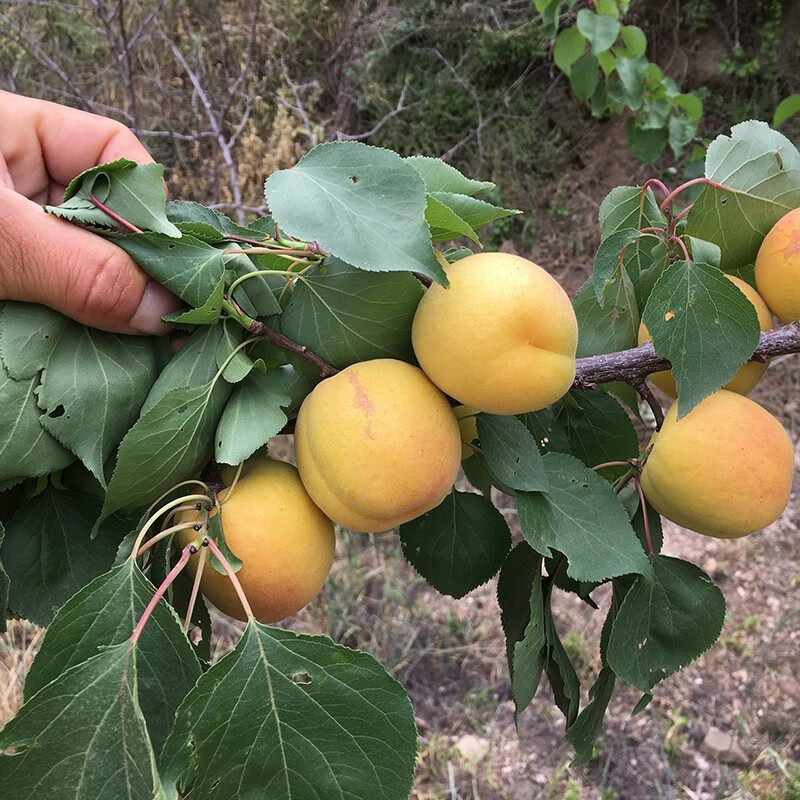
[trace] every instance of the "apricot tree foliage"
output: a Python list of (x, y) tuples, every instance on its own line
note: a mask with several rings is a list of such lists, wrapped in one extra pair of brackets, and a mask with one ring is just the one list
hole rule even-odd
[[(430, 283), (447, 284), (445, 265), (479, 247), (478, 229), (511, 213), (479, 198), (492, 184), (471, 179), (442, 162), (347, 142), (319, 145), (288, 170), (269, 176), (265, 189), (271, 215), (242, 227), (215, 210), (190, 202), (165, 203), (160, 168), (119, 161), (84, 172), (68, 186), (63, 204), (46, 210), (110, 238), (187, 305), (170, 319), (188, 338), (177, 353), (163, 340), (119, 336), (88, 329), (46, 308), (6, 301), (0, 310), (0, 619), (15, 615), (49, 627), (25, 685), (25, 705), (0, 734), (0, 787), (13, 798), (293, 798), (406, 798), (411, 789), (418, 746), (412, 708), (402, 688), (375, 659), (320, 636), (301, 635), (250, 620), (232, 653), (209, 664), (210, 619), (183, 571), (194, 546), (174, 547), (175, 514), (211, 509), (222, 471), (263, 450), (280, 432), (291, 432), (299, 405), (316, 384), (359, 362), (385, 357), (415, 362), (410, 333), (416, 307)], [(464, 473), (475, 490), (452, 489), (437, 507), (399, 527), (405, 557), (437, 591), (459, 598), (499, 574), (497, 595), (506, 639), (512, 695), (519, 714), (528, 707), (546, 675), (579, 764), (589, 759), (617, 680), (641, 690), (634, 714), (646, 707), (657, 684), (710, 648), (721, 631), (726, 604), (709, 577), (693, 563), (661, 554), (662, 524), (642, 493), (639, 470), (648, 453), (632, 422), (643, 399), (662, 417), (645, 377), (672, 366), (681, 417), (729, 381), (746, 361), (800, 350), (796, 325), (761, 333), (756, 311), (725, 273), (752, 282), (752, 263), (769, 228), (800, 202), (800, 154), (788, 140), (761, 122), (745, 122), (709, 146), (700, 196), (690, 206), (659, 180), (612, 190), (599, 209), (601, 239), (592, 274), (573, 299), (579, 326), (577, 373), (570, 392), (547, 408), (517, 415), (478, 414)], [(610, 585), (594, 683), (583, 687), (554, 624), (560, 597), (571, 592), (596, 609), (602, 585)], [(211, 519), (206, 539), (216, 571), (233, 576), (241, 564)], [(516, 537), (495, 504), (500, 492), (515, 499), (520, 534)], [(640, 321), (645, 323), (653, 342), (636, 347)], [(433, 245), (457, 240), (467, 244), (438, 253)]]

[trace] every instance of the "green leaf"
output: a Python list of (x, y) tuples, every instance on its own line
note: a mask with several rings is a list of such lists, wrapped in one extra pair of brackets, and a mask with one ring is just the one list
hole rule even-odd
[(656, 283), (643, 313), (643, 321), (651, 334), (656, 352), (671, 361), (679, 398), (679, 417), (689, 413), (701, 400), (727, 383), (743, 363), (749, 359), (759, 342), (760, 328), (755, 308), (739, 289), (717, 268), (705, 264), (682, 261), (671, 266)]
[(491, 222), (518, 214), (518, 210), (506, 209), (476, 198), (468, 197), (464, 195), (441, 192), (435, 192), (429, 195), (449, 208), (471, 228), (475, 230)]
[(647, 44), (646, 36), (640, 27), (632, 25), (626, 25), (621, 28), (620, 33), (624, 46), (624, 55), (630, 58), (645, 55)]
[(597, 87), (599, 80), (597, 57), (590, 52), (586, 51), (573, 65), (570, 74), (570, 84), (575, 95), (583, 102), (587, 102), (591, 97)]
[[(1, 559), (0, 562), (0, 633), (6, 633), (6, 622), (8, 611), (8, 602), (10, 586), (10, 580)], [(2, 547), (5, 534), (5, 529), (1, 520), (0, 522), (0, 548)]]
[(464, 236), (480, 245), (480, 241), (475, 231), (449, 207), (429, 193), (426, 197), (426, 206), (425, 217), (431, 229), (431, 234), (433, 242), (449, 241), (460, 236)]
[[(26, 679), (24, 696), (30, 700), (64, 674), (112, 646), (124, 647), (142, 613), (155, 592), (155, 587), (147, 580), (133, 560), (128, 559), (83, 588), (58, 611), (46, 634)], [(144, 629), (137, 645), (138, 676), (137, 680), (139, 700), (155, 750), (159, 751), (174, 721), (177, 708), (200, 674), (200, 666), (181, 628), (174, 611), (162, 600), (156, 607)]]
[(489, 181), (480, 181), (472, 179), (466, 177), (454, 167), (440, 159), (424, 156), (410, 156), (403, 160), (410, 163), (422, 177), (427, 192), (442, 192), (473, 196), (494, 189), (496, 185)]
[(561, 30), (558, 35), (553, 50), (553, 60), (557, 67), (564, 73), (569, 76), (573, 64), (583, 55), (587, 40), (585, 36), (579, 31), (577, 27), (569, 27)]
[(16, 381), (11, 378), (6, 371), (4, 364), (0, 361), (0, 481), (39, 476), (65, 468), (74, 460), (74, 456), (43, 428), (40, 422), (41, 411), (36, 402), (36, 392), (39, 386), (38, 378)]
[(511, 535), (504, 517), (487, 498), (481, 495), (452, 490), (438, 507), (400, 526), (399, 533), (404, 556), (437, 591), (455, 597), (461, 597), (491, 579), (503, 563), (511, 544)]
[(786, 120), (800, 112), (800, 93), (795, 93), (783, 99), (777, 106), (775, 110), (772, 122), (772, 127), (776, 128), (783, 124)]
[(160, 234), (145, 233), (117, 237), (113, 242), (124, 250), (153, 278), (194, 308), (203, 307), (214, 294), (223, 278), (225, 269), (223, 252), (199, 239), (184, 235), (179, 241)]
[(733, 126), (730, 136), (719, 136), (709, 146), (706, 157), (706, 176), (720, 186), (706, 186), (696, 201), (687, 217), (686, 233), (713, 242), (722, 249), (722, 270), (732, 270), (754, 261), (764, 236), (779, 219), (800, 204), (800, 154), (788, 139), (759, 121), (749, 121)]
[(639, 314), (633, 287), (624, 268), (607, 288), (605, 297), (599, 302), (594, 285), (594, 278), (590, 277), (578, 291), (572, 301), (579, 327), (579, 340), (577, 354), (580, 357), (616, 352), (636, 346), (639, 321)]
[(474, 454), (462, 460), (462, 468), (464, 475), (469, 483), (486, 497), (491, 499), (491, 493), (493, 485), (491, 476), (486, 465), (485, 460), (476, 454)]
[(97, 207), (89, 198), (90, 193), (119, 216), (140, 229), (179, 238), (182, 234), (166, 217), (166, 197), (163, 180), (163, 166), (155, 163), (141, 164), (125, 159), (115, 161), (90, 168), (73, 179), (65, 191), (64, 200), (60, 206), (44, 206), (45, 210), (54, 215), (93, 226), (118, 228), (118, 222)]
[(551, 605), (552, 591), (548, 590), (546, 603), (544, 609), (544, 625), (546, 644), (546, 656), (545, 669), (554, 697), (554, 701), (566, 718), (567, 727), (571, 726), (577, 718), (580, 701), (580, 682), (569, 657), (557, 633)]
[(699, 122), (702, 115), (703, 107), (702, 101), (697, 95), (690, 93), (684, 93), (676, 96), (672, 101), (675, 106), (682, 108), (695, 123)]
[(172, 390), (140, 417), (122, 441), (103, 509), (103, 519), (116, 510), (146, 505), (178, 482), (194, 476), (204, 463), (212, 451), (214, 433), (232, 388), (225, 380), (218, 380), (212, 385)]
[(204, 304), (196, 309), (175, 312), (162, 318), (166, 321), (179, 325), (215, 325), (219, 319), (222, 309), (222, 303), (225, 286), (224, 280), (220, 280), (217, 286)]
[(697, 131), (697, 123), (688, 114), (680, 114), (672, 115), (669, 119), (668, 127), (669, 135), (669, 144), (676, 158), (679, 158), (685, 146), (691, 142)]
[(234, 798), (269, 796), (270, 800), (312, 800), (337, 797), (353, 800), (405, 800), (411, 792), (417, 749), (413, 710), (404, 691), (370, 655), (333, 644), (328, 638), (300, 635), (251, 622), (233, 651), (203, 675), (182, 705), (162, 756), (162, 772), (167, 788), (184, 796)]
[[(613, 397), (601, 390), (585, 391), (573, 390), (562, 402), (559, 418), (564, 424), (570, 443), (571, 453), (580, 459), (586, 466), (591, 467), (610, 461), (624, 461), (637, 456), (639, 452), (637, 433), (627, 414)], [(605, 478), (612, 481), (626, 471), (626, 467), (604, 468), (600, 474)]]
[(18, 381), (34, 378), (47, 364), (63, 333), (71, 323), (67, 317), (45, 306), (29, 303), (6, 301), (0, 305), (0, 356), (9, 376)]
[(291, 339), (307, 346), (315, 353), (333, 365), (341, 368), (360, 361), (381, 358), (412, 360), (411, 327), (416, 309), (424, 292), (422, 284), (410, 274), (371, 274), (356, 269), (336, 259), (327, 259), (324, 265), (298, 281), (281, 318), (281, 331)]
[(721, 592), (714, 585), (709, 576), (692, 563), (660, 555), (652, 560), (656, 578), (648, 582), (638, 577), (623, 602), (612, 628), (608, 646), (608, 664), (621, 679), (644, 692), (649, 692), (657, 683), (693, 661), (716, 641), (721, 631), (725, 615), (725, 602)]
[(514, 547), (502, 567), (498, 581), (497, 598), (501, 611), (501, 621), (506, 640), (506, 648), (515, 706), (518, 713), (529, 705), (538, 688), (545, 663), (545, 641), (543, 612), (544, 602), (542, 587), (542, 558), (527, 544), (523, 542)]
[(478, 414), (477, 419), (477, 426), (481, 449), (490, 470), (501, 482), (513, 489), (529, 491), (547, 491), (548, 484), (537, 442), (522, 422), (515, 417), (486, 414)]
[(221, 240), (230, 235), (236, 235), (254, 238), (252, 229), (235, 224), (230, 218), (218, 211), (196, 202), (186, 201), (169, 201), (166, 207), (167, 218), (178, 226), (195, 226), (195, 230), (208, 232), (212, 230), (217, 232), (216, 240)]
[[(247, 314), (255, 318), (265, 318), (281, 314), (282, 310), (279, 300), (287, 286), (287, 277), (279, 274), (273, 275), (267, 274), (248, 278), (236, 287), (233, 294), (234, 299)], [(287, 271), (294, 262), (282, 256), (262, 255), (256, 257), (246, 256), (247, 250), (243, 249), (241, 254), (229, 255), (225, 257), (225, 265), (230, 274), (229, 284), (239, 278), (265, 269), (281, 271)]]
[(534, 437), (541, 452), (545, 453), (554, 451), (570, 453), (569, 441), (563, 426), (557, 418), (556, 413), (559, 407), (558, 402), (546, 408), (535, 412), (529, 412), (518, 417)]
[(411, 271), (421, 273), (446, 286), (446, 277), (435, 256), (425, 218), (425, 184), (418, 171), (394, 152), (356, 142), (330, 142), (317, 146), (303, 156), (295, 167), (274, 173), (266, 181), (265, 194), (274, 218), (282, 230), (300, 240), (316, 241), (327, 251), (358, 268), (373, 271)]
[(593, 754), (594, 743), (602, 730), (604, 716), (612, 695), (616, 679), (613, 671), (607, 667), (603, 667), (589, 691), (589, 702), (576, 719), (567, 729), (567, 738), (575, 751), (575, 758), (572, 763), (575, 767), (583, 765), (590, 761)]
[(606, 294), (615, 275), (620, 270), (622, 263), (623, 251), (643, 236), (638, 229), (629, 228), (616, 231), (603, 239), (595, 255), (593, 275), (593, 283), (597, 299), (602, 303)]
[(541, 15), (542, 35), (547, 38), (552, 38), (556, 33), (562, 4), (562, 0), (534, 0), (534, 5), (537, 11)]
[(14, 612), (41, 626), (49, 625), (56, 610), (85, 585), (111, 567), (120, 539), (107, 535), (92, 541), (92, 528), (100, 513), (102, 501), (98, 498), (77, 492), (49, 487), (21, 507), (6, 526), (6, 535), (0, 555), (11, 580), (9, 604)]
[(630, 117), (626, 122), (625, 127), (629, 145), (634, 155), (647, 165), (654, 162), (662, 153), (668, 142), (668, 133), (666, 128), (643, 128), (641, 122), (634, 117)]
[(698, 262), (719, 268), (721, 260), (721, 251), (718, 245), (695, 237), (687, 236), (685, 239), (693, 261)]
[(631, 110), (638, 110), (642, 106), (644, 99), (644, 84), (648, 61), (643, 55), (629, 58), (618, 57), (616, 61), (616, 67), (619, 78), (619, 82), (624, 90), (624, 102)]
[(152, 338), (118, 335), (71, 323), (64, 331), (45, 369), (37, 400), (42, 411), (41, 424), (56, 439), (78, 456), (102, 486), (106, 486), (105, 463), (135, 420), (161, 365), (155, 342)]
[(602, 240), (616, 232), (626, 229), (634, 229), (638, 230), (647, 227), (666, 227), (666, 220), (659, 208), (651, 187), (643, 193), (641, 187), (629, 186), (620, 186), (611, 190), (601, 203), (598, 214)]
[(240, 383), (253, 369), (255, 365), (243, 348), (236, 351), (242, 340), (243, 329), (236, 323), (226, 320), (222, 325), (222, 335), (215, 351), (215, 363), (218, 369), (222, 371), (222, 378), (232, 384)]
[(104, 797), (137, 800), (163, 796), (152, 747), (137, 698), (137, 660), (135, 646), (125, 642), (108, 649), (69, 670), (32, 697), (0, 733), (0, 783), (6, 796), (16, 798), (65, 797), (83, 800)]
[(596, 55), (609, 49), (615, 42), (620, 32), (620, 23), (618, 18), (612, 15), (598, 15), (588, 9), (584, 8), (578, 11), (577, 18), (577, 28), (591, 44), (592, 53)]
[(297, 374), (289, 367), (277, 367), (264, 374), (257, 371), (252, 371), (234, 391), (226, 406), (218, 425), (215, 440), (215, 458), (218, 463), (236, 465), (248, 458), (284, 427), (287, 421), (287, 416), (284, 410), (292, 404), (292, 398), (289, 390)]
[(152, 386), (141, 410), (142, 415), (148, 412), (167, 394), (174, 389), (206, 386), (217, 373), (216, 353), (221, 341), (232, 333), (223, 325), (198, 328), (192, 332), (179, 351), (175, 353)]
[(549, 557), (551, 547), (565, 554), (569, 561), (568, 574), (578, 581), (601, 581), (614, 576), (637, 572), (647, 577), (652, 575), (651, 566), (632, 528), (627, 514), (608, 482), (573, 457), (562, 453), (550, 453), (542, 457), (550, 486), (549, 493), (518, 492), (517, 499), (520, 524), (526, 541), (541, 554)]

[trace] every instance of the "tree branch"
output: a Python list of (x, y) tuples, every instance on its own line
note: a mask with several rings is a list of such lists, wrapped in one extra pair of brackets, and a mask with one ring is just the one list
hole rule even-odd
[[(671, 363), (655, 353), (652, 343), (648, 342), (636, 348), (614, 353), (578, 358), (576, 365), (576, 375), (573, 386), (579, 389), (593, 389), (599, 384), (615, 381), (623, 381), (636, 387), (649, 374), (671, 368)], [(774, 330), (762, 332), (759, 344), (750, 360), (762, 362), (777, 356), (800, 352), (800, 322), (794, 322)]]

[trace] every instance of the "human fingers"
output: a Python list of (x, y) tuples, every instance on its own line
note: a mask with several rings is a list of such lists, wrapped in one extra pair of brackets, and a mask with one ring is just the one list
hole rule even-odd
[(179, 308), (179, 301), (159, 284), (149, 279), (125, 252), (107, 240), (43, 212), (39, 205), (0, 185), (0, 299), (20, 300), (47, 305), (84, 324), (119, 333), (150, 334), (165, 334), (169, 328), (160, 318)]
[(95, 165), (125, 157), (140, 163), (153, 162), (151, 155), (131, 131), (120, 123), (110, 119), (46, 101), (25, 97), (0, 90), (0, 153), (3, 157), (14, 188), (26, 197), (40, 203), (59, 202), (61, 198), (52, 197), (52, 188), (67, 185), (75, 175)]

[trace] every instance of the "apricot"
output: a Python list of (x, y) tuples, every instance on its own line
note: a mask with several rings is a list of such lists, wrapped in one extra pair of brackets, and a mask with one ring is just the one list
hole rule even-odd
[[(320, 590), (330, 570), (334, 556), (335, 538), (333, 524), (313, 502), (306, 491), (294, 466), (284, 462), (257, 458), (247, 462), (229, 500), (225, 501), (229, 488), (220, 491), (222, 525), (227, 545), (242, 561), (242, 568), (236, 573), (256, 618), (264, 624), (280, 621), (302, 609)], [(230, 579), (206, 562), (200, 584), (201, 593), (221, 612), (244, 621), (246, 617)], [(183, 547), (199, 535), (192, 530), (179, 532), (178, 539)], [(195, 575), (199, 558), (198, 553), (190, 558), (187, 568)], [(200, 516), (198, 511), (183, 515), (183, 521), (194, 521)]]
[(481, 411), (498, 414), (517, 414), (541, 409), (563, 396), (574, 381), (578, 330), (576, 318), (568, 297), (554, 278), (536, 264), (518, 256), (504, 253), (480, 253), (458, 260), (446, 268), (450, 288), (434, 284), (428, 289), (418, 307), (412, 327), (412, 340), (415, 353), (422, 369), (441, 390), (462, 403)]
[(378, 359), (355, 364), (318, 384), (302, 404), (296, 421), (295, 444), (299, 473), (308, 492), (316, 504), (334, 521), (357, 532), (376, 532), (388, 530), (437, 506), (451, 489), (460, 467), (461, 441), (458, 422), (446, 398), (418, 368), (398, 360)]
[(787, 505), (794, 470), (794, 450), (791, 440), (778, 420), (754, 401), (738, 393), (721, 390), (706, 398), (682, 419), (677, 419), (677, 402), (670, 407), (660, 432), (654, 434), (651, 452), (643, 469), (641, 481), (646, 498), (659, 513), (677, 524), (705, 535), (720, 538), (738, 538), (767, 526), (779, 517)]
[(461, 405), (454, 408), (453, 411), (458, 421), (461, 440), (461, 459), (463, 460), (473, 455), (474, 451), (470, 443), (478, 438), (477, 427), (477, 411), (467, 406)]
[[(723, 388), (741, 394), (746, 394), (753, 389), (766, 372), (768, 364), (761, 362), (746, 362), (734, 376)], [(756, 309), (759, 322), (762, 331), (772, 330), (773, 326), (771, 313), (765, 302), (754, 288), (740, 278), (730, 275), (725, 275), (743, 293)], [(666, 394), (674, 398), (678, 396), (675, 382), (670, 371), (664, 370), (650, 375), (649, 380)], [(641, 322), (638, 333), (638, 345), (652, 340), (647, 327)]]
[(781, 321), (786, 323), (800, 319), (800, 207), (783, 216), (768, 232), (761, 245), (756, 258), (755, 267), (755, 277), (758, 291), (770, 309)]

